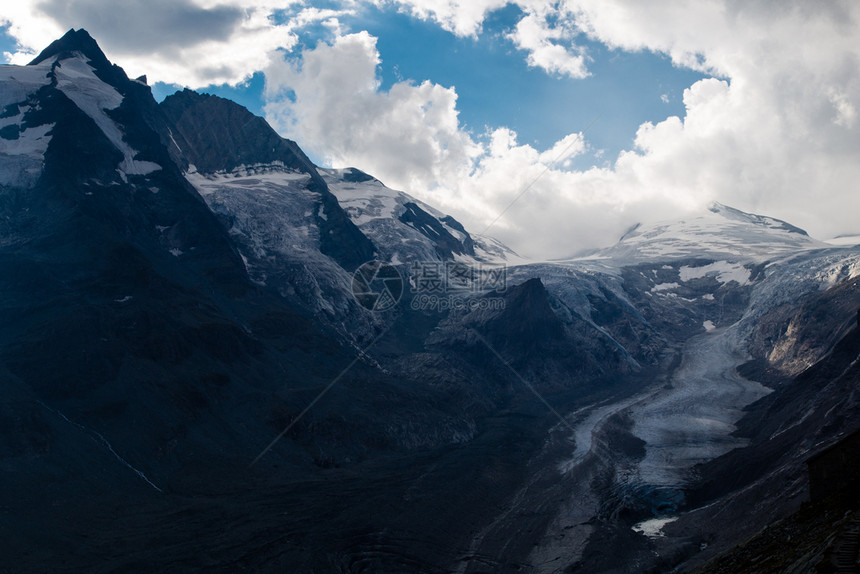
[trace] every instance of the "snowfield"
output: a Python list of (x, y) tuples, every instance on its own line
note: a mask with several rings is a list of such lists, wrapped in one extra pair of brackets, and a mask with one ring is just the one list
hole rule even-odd
[(700, 267), (681, 266), (679, 270), (679, 274), (680, 280), (684, 282), (694, 279), (709, 276), (715, 276), (716, 280), (723, 284), (735, 281), (740, 285), (746, 285), (749, 281), (751, 274), (750, 270), (739, 264), (725, 261), (720, 261)]
[(25, 117), (32, 108), (29, 102), (32, 95), (44, 86), (49, 84), (50, 63), (36, 66), (22, 66), (0, 65), (0, 186), (19, 187), (27, 188), (33, 185), (42, 173), (45, 153), (51, 138), (50, 134), (53, 124), (34, 126), (25, 125)]
[(717, 272), (728, 281), (736, 266), (745, 263), (757, 263), (811, 249), (831, 247), (830, 245), (812, 238), (803, 231), (777, 219), (749, 214), (715, 202), (703, 213), (680, 221), (664, 222), (645, 227), (636, 227), (624, 235), (615, 246), (591, 254), (565, 261), (572, 264), (584, 265), (609, 272), (614, 268), (650, 261), (665, 261), (704, 257), (724, 263), (705, 272)]

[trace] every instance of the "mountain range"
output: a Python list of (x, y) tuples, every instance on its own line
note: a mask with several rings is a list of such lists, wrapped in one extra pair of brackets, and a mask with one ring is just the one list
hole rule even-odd
[(611, 247), (562, 261), (530, 262), (491, 237), (471, 233), (455, 219), (355, 168), (316, 167), (299, 147), (235, 102), (185, 89), (156, 103), (144, 78), (129, 79), (84, 30), (71, 30), (26, 66), (0, 66), (0, 555), (9, 572), (229, 571), (352, 572), (746, 572), (756, 563), (765, 571), (835, 571), (856, 558), (857, 498), (849, 495), (857, 458), (829, 455), (849, 451), (858, 427), (860, 246), (829, 246), (789, 223), (716, 203), (684, 220), (635, 227)]

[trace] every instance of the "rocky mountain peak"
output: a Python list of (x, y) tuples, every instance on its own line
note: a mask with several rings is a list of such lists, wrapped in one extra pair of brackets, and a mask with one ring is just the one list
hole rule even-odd
[(244, 165), (273, 164), (279, 163), (289, 169), (305, 172), (319, 180), (318, 185), (325, 185), (319, 177), (313, 164), (295, 142), (280, 137), (263, 118), (256, 116), (239, 104), (220, 97), (185, 89), (166, 98), (159, 106), (175, 129), (174, 134), (188, 162), (202, 173), (212, 173), (220, 171), (230, 171)]
[(295, 142), (279, 136), (263, 118), (256, 116), (239, 104), (217, 96), (198, 93), (187, 89), (167, 97), (159, 106), (170, 126), (171, 134), (181, 150), (183, 167), (188, 168), (193, 165), (201, 174), (230, 172), (242, 167), (254, 167), (307, 174), (310, 180), (306, 188), (317, 195), (317, 204), (313, 211), (315, 224), (320, 229), (320, 250), (350, 271), (374, 257), (376, 249), (372, 242), (360, 231), (344, 212), (316, 167)]
[(50, 60), (59, 61), (75, 57), (76, 53), (82, 55), (93, 69), (96, 75), (103, 81), (118, 89), (121, 93), (125, 94), (125, 86), (128, 82), (128, 78), (123, 69), (119, 66), (110, 62), (96, 41), (84, 28), (76, 30), (72, 28), (63, 36), (49, 45), (32, 61), (27, 65), (34, 66)]
[(53, 57), (66, 57), (70, 56), (76, 52), (79, 52), (95, 63), (104, 65), (110, 68), (110, 63), (96, 41), (85, 29), (70, 29), (65, 35), (53, 42), (40, 53), (29, 65), (37, 65)]
[(547, 291), (541, 279), (536, 277), (527, 280), (523, 284), (512, 286), (506, 294), (506, 308), (501, 317), (505, 330), (515, 333), (524, 340), (533, 341), (556, 339), (561, 337), (563, 330), (562, 324), (552, 309)]

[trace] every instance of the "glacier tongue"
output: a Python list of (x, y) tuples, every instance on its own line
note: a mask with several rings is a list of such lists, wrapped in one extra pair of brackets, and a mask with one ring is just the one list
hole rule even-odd
[(677, 487), (684, 484), (686, 471), (695, 464), (712, 459), (734, 448), (745, 445), (746, 441), (732, 436), (735, 422), (741, 418), (742, 408), (772, 391), (759, 383), (741, 378), (734, 369), (746, 360), (737, 326), (721, 330), (711, 329), (689, 341), (684, 350), (683, 362), (672, 376), (670, 387), (632, 407), (633, 434), (646, 442), (646, 457), (638, 464), (638, 477), (644, 484), (660, 487)]

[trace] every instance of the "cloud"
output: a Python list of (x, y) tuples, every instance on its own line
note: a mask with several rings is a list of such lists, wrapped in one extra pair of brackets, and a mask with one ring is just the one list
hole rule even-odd
[(589, 34), (600, 41), (626, 49), (649, 49), (670, 54), (677, 63), (717, 71), (723, 79), (701, 80), (684, 92), (686, 115), (680, 121), (670, 118), (654, 126), (644, 125), (637, 136), (635, 152), (623, 154), (616, 165), (617, 174), (632, 174), (643, 184), (716, 199), (748, 209), (764, 211), (808, 227), (815, 235), (826, 236), (858, 228), (850, 213), (860, 207), (854, 182), (860, 175), (860, 167), (847, 156), (860, 152), (860, 135), (852, 122), (860, 87), (860, 28), (856, 26), (860, 8), (854, 3), (825, 2), (812, 5), (802, 2), (693, 2), (685, 6), (672, 2), (640, 3), (612, 0), (581, 3), (580, 21), (588, 22)]
[(438, 22), (442, 28), (462, 37), (476, 37), (481, 30), (483, 22), (488, 14), (509, 4), (508, 0), (372, 0), (373, 4), (380, 7), (391, 5), (399, 6), (401, 10), (417, 18)]
[(101, 0), (24, 0), (10, 3), (0, 16), (0, 23), (9, 24), (8, 33), (17, 40), (21, 49), (10, 57), (12, 63), (25, 64), (43, 48), (70, 28), (86, 28), (104, 50), (133, 77), (144, 74), (151, 80), (197, 88), (215, 84), (238, 84), (268, 65), (270, 53), (279, 49), (292, 49), (298, 41), (298, 33), (303, 27), (318, 23), (328, 24), (337, 31), (337, 17), (352, 13), (352, 9), (328, 10), (304, 7), (302, 1), (280, 2), (273, 0), (250, 1), (244, 0), (134, 0), (109, 4)]
[(541, 68), (551, 73), (556, 73), (582, 79), (589, 75), (586, 63), (587, 58), (584, 48), (573, 45), (563, 45), (567, 40), (568, 44), (578, 33), (574, 22), (563, 19), (551, 23), (550, 18), (554, 11), (543, 7), (536, 9), (529, 9), (517, 24), (514, 31), (509, 36), (518, 48), (527, 52), (527, 61), (530, 66)]
[(850, 129), (855, 125), (857, 114), (856, 109), (854, 105), (846, 94), (831, 88), (829, 91), (829, 99), (834, 108), (835, 114), (833, 121), (836, 125)]
[[(149, 51), (156, 47), (175, 49), (185, 47), (203, 42), (228, 38), (241, 23), (243, 16), (242, 10), (235, 6), (218, 6), (207, 8), (195, 5), (189, 0), (132, 0), (121, 3), (117, 7), (122, 9), (106, 9), (103, 0), (47, 0), (37, 4), (37, 9), (58, 22), (89, 22), (89, 31), (103, 43), (121, 46), (130, 51), (144, 50)], [(133, 27), (128, 26), (130, 22), (134, 23)]]
[[(567, 161), (588, 149), (582, 133), (569, 134), (544, 151), (518, 142), (516, 132), (502, 126), (481, 137), (465, 132), (458, 120), (456, 90), (428, 82), (419, 83), (401, 82), (384, 91), (377, 76), (380, 59), (375, 38), (364, 32), (346, 35), (303, 52), (301, 59), (274, 58), (266, 73), (266, 117), (280, 133), (295, 140), (328, 165), (338, 167), (357, 166), (379, 177), (392, 187), (405, 190), (466, 220), (473, 231), (499, 235), (529, 255), (566, 255), (593, 243), (611, 244), (620, 236), (619, 225), (628, 227), (636, 221), (632, 213), (623, 213), (626, 200), (620, 193), (606, 193), (603, 187), (614, 176), (610, 170), (593, 170), (584, 174), (567, 170)], [(562, 242), (553, 229), (565, 235)], [(619, 208), (607, 211), (607, 203)]]
[(483, 23), (488, 15), (509, 5), (517, 6), (524, 13), (508, 36), (517, 48), (526, 52), (526, 60), (530, 66), (543, 69), (550, 73), (555, 73), (581, 79), (588, 75), (586, 64), (587, 56), (583, 48), (574, 44), (571, 40), (581, 32), (569, 10), (563, 7), (564, 3), (552, 3), (539, 0), (523, 0), (511, 2), (507, 0), (372, 0), (376, 6), (397, 5), (403, 11), (417, 18), (438, 23), (442, 28), (462, 37), (478, 37), (482, 31)]
[[(648, 50), (668, 55), (676, 65), (713, 73), (715, 77), (700, 80), (684, 91), (685, 114), (640, 126), (632, 149), (622, 152), (613, 164), (580, 171), (552, 162), (552, 152), (517, 143), (517, 135), (503, 126), (492, 126), (487, 134), (467, 133), (457, 121), (456, 91), (427, 82), (419, 85), (401, 82), (387, 92), (381, 91), (375, 73), (380, 57), (370, 35), (345, 37), (332, 45), (305, 52), (303, 61), (274, 63), (268, 75), (270, 83), (268, 114), (281, 129), (335, 165), (355, 165), (460, 217), (475, 232), (504, 214), (489, 231), (530, 256), (562, 256), (583, 248), (613, 243), (631, 223), (680, 216), (715, 200), (792, 221), (820, 237), (856, 231), (860, 201), (855, 182), (860, 180), (860, 138), (856, 111), (860, 101), (860, 5), (833, 1), (812, 7), (804, 2), (662, 1), (644, 4), (631, 0), (582, 0), (539, 6), (534, 2), (518, 2), (524, 13), (511, 37), (534, 64), (554, 73), (587, 74), (587, 55), (575, 45), (581, 35), (619, 50)], [(469, 13), (457, 2), (402, 1), (398, 3), (459, 33), (478, 33), (491, 2)], [(561, 45), (564, 53), (551, 51), (540, 61), (540, 46)], [(279, 86), (294, 90), (294, 101), (276, 95)], [(350, 53), (359, 61), (337, 66)], [(584, 140), (571, 151), (579, 153), (588, 146)], [(577, 141), (581, 134), (570, 134), (564, 141)]]
[(275, 56), (266, 71), (266, 117), (280, 133), (298, 141), (312, 154), (332, 165), (353, 165), (390, 180), (404, 188), (428, 189), (443, 185), (455, 185), (459, 178), (466, 177), (472, 160), (481, 151), (469, 135), (460, 129), (456, 107), (456, 90), (426, 81), (417, 85), (410, 82), (397, 82), (387, 91), (381, 91), (377, 71), (380, 61), (375, 38), (365, 32), (338, 37), (331, 45), (323, 43), (305, 52), (301, 60), (284, 60), (282, 56)]

